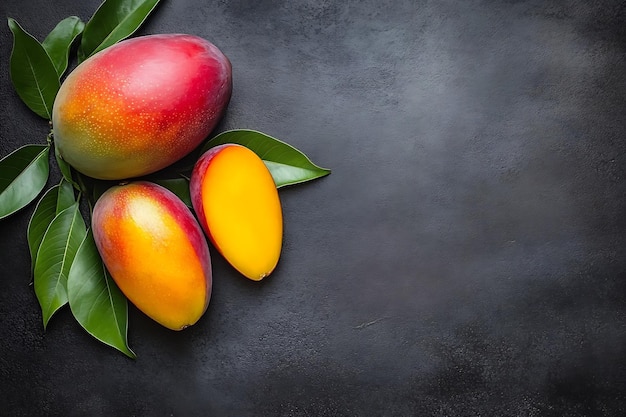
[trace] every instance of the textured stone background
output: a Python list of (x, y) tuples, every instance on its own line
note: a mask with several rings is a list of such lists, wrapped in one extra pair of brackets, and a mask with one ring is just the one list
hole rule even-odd
[[(33, 206), (0, 223), (0, 404), (5, 415), (264, 416), (614, 416), (626, 414), (626, 7), (622, 1), (356, 1), (164, 1), (139, 33), (188, 32), (216, 43), (233, 61), (235, 86), (229, 111), (218, 129), (253, 128), (289, 142), (334, 173), (320, 181), (281, 190), (285, 219), (284, 250), (279, 268), (263, 283), (250, 283), (236, 274), (214, 251), (214, 293), (208, 312), (197, 325), (179, 334), (163, 329), (131, 307), (129, 341), (139, 358), (133, 361), (89, 337), (63, 308), (44, 333), (30, 275), (26, 228)], [(6, 25), (0, 26), (0, 157), (25, 143), (44, 143), (47, 125), (27, 110), (12, 89), (7, 71), (12, 37)], [(0, 15), (14, 17), (41, 41), (59, 20), (74, 14), (88, 20), (100, 2), (94, 0), (30, 1), (4, 0), (0, 6)]]

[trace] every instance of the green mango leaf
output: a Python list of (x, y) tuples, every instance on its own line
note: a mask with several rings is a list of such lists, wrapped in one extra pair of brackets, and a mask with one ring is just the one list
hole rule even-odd
[(79, 62), (81, 62), (90, 56), (132, 35), (143, 23), (159, 2), (159, 0), (105, 0), (96, 11), (92, 17), (87, 23), (84, 29), (78, 53)]
[(33, 36), (28, 33), (13, 19), (9, 17), (8, 24), (13, 34), (13, 47), (10, 59), (10, 74), (13, 85), (18, 95), (30, 109), (43, 118), (50, 120), (55, 97), (60, 87), (60, 83), (55, 66), (45, 49)]
[(70, 269), (67, 284), (67, 290), (70, 308), (73, 315), (83, 328), (96, 339), (122, 352), (131, 358), (136, 358), (135, 353), (129, 348), (127, 339), (128, 319), (128, 307), (126, 298), (109, 275), (98, 252), (91, 228), (84, 238), (77, 252)]
[(72, 187), (67, 181), (63, 180), (58, 184), (47, 190), (39, 201), (30, 219), (27, 230), (27, 240), (31, 257), (32, 269), (34, 269), (37, 253), (44, 235), (50, 224), (56, 215), (73, 204), (75, 199)]
[(42, 43), (43, 48), (46, 50), (53, 63), (59, 78), (64, 74), (68, 66), (69, 54), (71, 47), (75, 40), (82, 32), (85, 25), (78, 16), (71, 16), (58, 23), (54, 29), (47, 36)]
[(192, 207), (189, 185), (189, 180), (185, 178), (181, 177), (182, 178), (170, 179), (165, 179), (153, 180), (153, 182), (158, 184), (166, 188), (171, 191), (185, 203), (188, 207)]
[(72, 167), (64, 160), (62, 158), (55, 145), (54, 149), (55, 159), (62, 175), (64, 179), (77, 189), (81, 189), (77, 183), (73, 178)]
[(48, 190), (39, 201), (30, 219), (27, 230), (27, 240), (31, 257), (32, 269), (34, 269), (36, 255), (46, 230), (56, 214), (58, 191), (59, 186), (57, 185)]
[(72, 206), (77, 201), (75, 196), (73, 187), (69, 182), (64, 179), (62, 179), (58, 187), (58, 194), (56, 208), (56, 215), (68, 208)]
[(80, 245), (86, 234), (86, 227), (79, 210), (79, 203), (78, 201), (55, 216), (44, 234), (36, 256), (34, 271), (34, 286), (36, 295), (42, 310), (44, 330), (54, 313), (68, 302), (67, 291), (67, 279), (72, 262)]
[(49, 176), (49, 145), (26, 145), (14, 151), (5, 157), (0, 162), (0, 219), (4, 218), (16, 212), (27, 205), (34, 200), (44, 188)]
[(330, 170), (318, 166), (311, 162), (307, 156), (292, 146), (284, 142), (258, 131), (242, 129), (238, 129), (221, 133), (210, 140), (202, 149), (202, 153), (215, 146), (228, 143), (233, 143), (245, 146), (252, 150), (262, 159), (269, 170), (278, 188), (285, 186), (304, 182), (319, 178), (330, 174)]

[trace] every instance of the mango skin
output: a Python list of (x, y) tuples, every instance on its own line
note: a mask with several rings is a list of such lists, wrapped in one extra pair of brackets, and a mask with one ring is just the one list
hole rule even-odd
[(173, 330), (181, 330), (196, 323), (207, 309), (212, 291), (212, 271), (208, 244), (201, 228), (190, 210), (178, 197), (164, 187), (148, 182), (139, 181), (112, 187), (100, 197), (93, 208), (92, 225), (95, 242), (106, 267), (119, 288), (138, 309), (162, 325)]
[(271, 174), (261, 159), (252, 151), (244, 146), (233, 144), (225, 144), (211, 148), (199, 158), (193, 169), (190, 184), (190, 191), (193, 208), (202, 226), (213, 245), (232, 266), (249, 279), (258, 281), (271, 274), (277, 265), (281, 253), (283, 233), (283, 223), (282, 210), (278, 192)]
[(137, 37), (120, 42), (90, 57), (74, 69), (62, 84), (54, 103), (52, 117), (54, 140), (61, 157), (78, 171), (93, 178), (113, 180), (142, 176), (162, 169), (187, 155), (207, 137), (221, 118), (230, 100), (232, 89), (232, 69), (230, 61), (215, 45), (199, 37), (181, 34), (161, 34)]

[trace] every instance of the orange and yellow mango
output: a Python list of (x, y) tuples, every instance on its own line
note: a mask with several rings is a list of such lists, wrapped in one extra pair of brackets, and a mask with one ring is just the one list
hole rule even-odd
[(230, 61), (215, 45), (199, 37), (181, 34), (158, 34), (138, 37), (123, 41), (105, 49), (84, 61), (72, 71), (63, 83), (54, 102), (52, 117), (54, 140), (60, 156), (81, 173), (99, 179), (126, 179), (151, 173), (166, 167), (188, 154), (206, 138), (221, 118), (230, 100), (232, 88), (232, 70)]
[(212, 271), (208, 244), (200, 226), (187, 206), (172, 192), (154, 183), (138, 181), (112, 187), (100, 197), (93, 208), (92, 225), (94, 237), (98, 250), (110, 274), (122, 292), (141, 311), (162, 325), (173, 330), (180, 330), (196, 323), (207, 309), (212, 289)]
[(281, 252), (283, 233), (283, 218), (278, 192), (271, 174), (263, 162), (252, 150), (238, 144), (224, 144), (210, 149), (201, 156), (195, 165), (192, 174), (190, 185), (192, 204), (202, 226), (213, 244), (226, 260), (243, 275), (252, 280), (258, 281), (269, 275), (276, 268)]

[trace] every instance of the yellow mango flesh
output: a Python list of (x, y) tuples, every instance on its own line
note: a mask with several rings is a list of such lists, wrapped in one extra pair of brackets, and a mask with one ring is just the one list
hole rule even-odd
[(198, 161), (192, 180), (192, 200), (203, 225), (215, 247), (232, 266), (249, 279), (260, 280), (269, 275), (275, 268), (279, 259), (282, 245), (283, 227), (282, 211), (277, 189), (269, 171), (261, 159), (251, 150), (240, 145), (227, 144), (210, 150)]
[(103, 260), (115, 282), (130, 301), (145, 314), (169, 329), (180, 330), (197, 322), (207, 308), (211, 292), (211, 269), (208, 245), (197, 222), (189, 210), (174, 194), (155, 184), (138, 182), (111, 188), (99, 199), (94, 208), (92, 222), (96, 243)]

